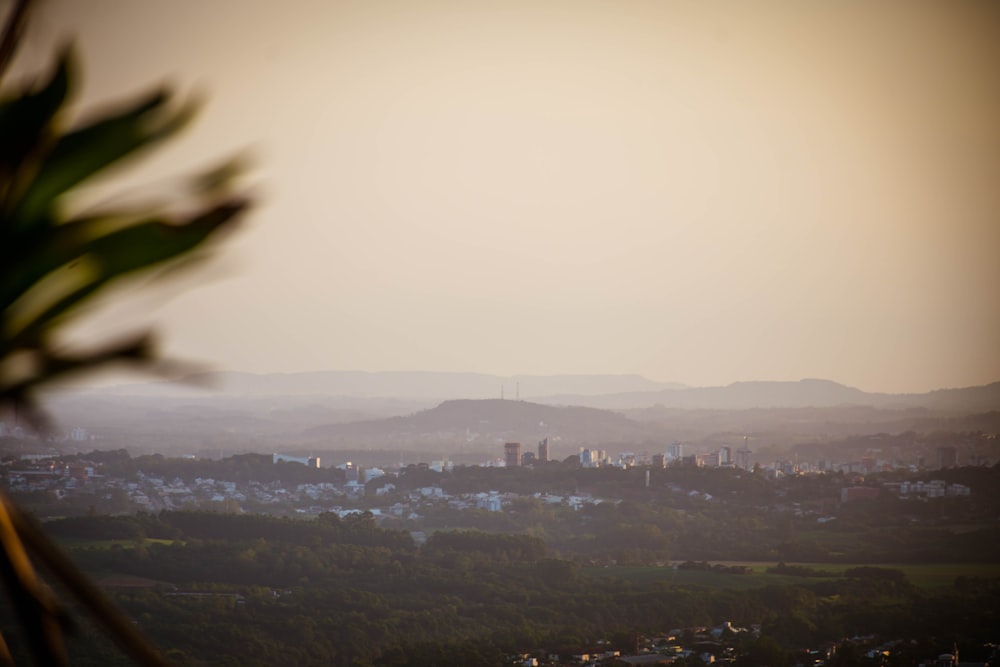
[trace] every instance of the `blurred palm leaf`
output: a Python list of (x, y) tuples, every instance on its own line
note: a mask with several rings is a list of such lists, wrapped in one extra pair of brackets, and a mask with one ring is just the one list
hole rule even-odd
[(121, 278), (187, 256), (238, 219), (249, 205), (245, 197), (232, 193), (232, 180), (240, 173), (231, 163), (192, 177), (196, 211), (182, 215), (146, 210), (108, 210), (75, 217), (65, 213), (69, 193), (102, 173), (175, 135), (193, 116), (193, 105), (175, 106), (168, 91), (160, 90), (123, 103), (119, 108), (84, 125), (64, 131), (60, 128), (76, 79), (73, 51), (66, 49), (42, 85), (0, 99), (0, 363), (0, 401), (17, 405), (30, 414), (38, 414), (33, 395), (38, 386), (69, 372), (85, 370), (114, 361), (152, 362), (151, 338), (143, 336), (71, 358), (55, 348), (54, 332), (104, 288)]
[[(235, 192), (232, 184), (243, 170), (236, 159), (192, 176), (187, 201), (73, 213), (71, 197), (74, 190), (172, 137), (193, 118), (194, 104), (176, 105), (169, 91), (161, 89), (124, 101), (117, 108), (78, 126), (64, 128), (77, 78), (74, 53), (66, 48), (40, 83), (12, 91), (0, 90), (0, 409), (11, 406), (38, 428), (45, 422), (35, 396), (38, 388), (67, 374), (88, 371), (117, 361), (150, 367), (157, 361), (150, 332), (140, 332), (119, 340), (106, 341), (80, 353), (61, 349), (56, 334), (106, 287), (134, 274), (188, 259), (226, 228), (232, 227), (249, 206), (248, 198)], [(0, 575), (21, 624), (29, 650), (39, 665), (68, 665), (63, 637), (69, 622), (58, 599), (35, 572), (36, 562), (139, 664), (166, 665), (166, 661), (123, 614), (7, 498), (0, 494)], [(30, 0), (17, 0), (0, 37), (0, 82), (26, 23)], [(0, 664), (14, 664), (6, 642), (0, 637)], [(184, 213), (170, 213), (183, 204)]]

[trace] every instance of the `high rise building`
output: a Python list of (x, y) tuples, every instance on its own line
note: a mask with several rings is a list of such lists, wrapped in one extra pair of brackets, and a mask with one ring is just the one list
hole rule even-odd
[(725, 445), (720, 448), (719, 453), (719, 466), (728, 466), (732, 464), (732, 450), (730, 446)]
[(735, 467), (745, 470), (749, 470), (753, 468), (752, 455), (752, 451), (745, 447), (736, 451)]
[(545, 438), (538, 443), (538, 451), (537, 458), (538, 462), (543, 463), (547, 462), (549, 459), (549, 445), (548, 438)]
[(751, 470), (753, 465), (752, 456), (752, 452), (749, 448), (749, 437), (744, 435), (744, 443), (742, 448), (736, 451), (735, 456), (735, 467), (745, 470)]
[(519, 442), (507, 442), (505, 445), (505, 461), (507, 467), (519, 467), (521, 460), (521, 446)]
[(674, 461), (678, 461), (682, 459), (684, 455), (683, 450), (683, 444), (679, 442), (675, 442), (668, 446), (666, 454), (668, 460)]

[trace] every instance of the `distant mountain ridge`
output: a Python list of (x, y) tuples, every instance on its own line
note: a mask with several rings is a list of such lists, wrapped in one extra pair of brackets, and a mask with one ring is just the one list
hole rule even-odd
[(805, 379), (796, 382), (772, 381), (736, 382), (726, 386), (706, 387), (685, 387), (681, 389), (633, 392), (593, 397), (574, 395), (549, 396), (547, 401), (611, 409), (626, 409), (642, 406), (658, 405), (675, 408), (708, 409), (740, 409), (782, 407), (816, 407), (861, 404), (870, 405), (882, 402), (882, 394), (874, 394), (826, 380)]
[[(982, 412), (1000, 409), (1000, 381), (981, 386), (958, 389), (940, 389), (922, 394), (884, 394), (867, 392), (830, 381), (809, 379), (796, 382), (738, 382), (722, 387), (693, 387), (675, 391), (648, 393), (629, 396), (629, 402), (633, 405), (640, 403), (676, 408), (727, 410), (744, 410), (756, 408), (809, 408), (859, 406), (886, 408), (925, 408), (963, 412)], [(607, 402), (592, 407), (612, 408)], [(591, 405), (584, 398), (578, 405)]]
[(133, 394), (199, 394), (216, 393), (246, 395), (336, 395), (340, 396), (446, 400), (450, 399), (533, 398), (554, 394), (590, 395), (667, 390), (684, 387), (680, 384), (655, 382), (638, 375), (527, 375), (501, 376), (477, 373), (432, 372), (428, 371), (369, 372), (359, 371), (316, 371), (312, 372), (260, 374), (230, 371), (220, 371), (190, 375), (177, 382), (164, 381), (114, 386), (102, 389), (103, 392)]
[[(59, 424), (82, 427), (100, 438), (105, 447), (126, 446), (148, 451), (262, 447), (278, 451), (292, 443), (308, 441), (308, 448), (353, 449), (366, 447), (464, 453), (477, 456), (509, 438), (528, 446), (549, 436), (555, 451), (572, 452), (577, 445), (604, 448), (603, 444), (628, 443), (640, 448), (650, 442), (689, 441), (738, 442), (746, 433), (777, 446), (871, 433), (1000, 432), (1000, 383), (916, 394), (874, 394), (820, 379), (791, 382), (742, 382), (723, 387), (665, 387), (636, 376), (613, 376), (610, 383), (596, 376), (553, 376), (551, 383), (526, 375), (528, 386), (563, 388), (572, 391), (531, 398), (522, 383), (521, 401), (511, 396), (511, 379), (471, 374), (392, 374), (313, 373), (270, 376), (228, 373), (215, 391), (155, 382), (49, 395), (46, 400)], [(507, 400), (452, 395), (411, 398), (398, 397), (412, 385), (395, 381), (403, 379), (439, 391), (469, 391), (505, 382)], [(627, 391), (598, 393), (609, 386)], [(362, 396), (361, 389), (384, 395)]]
[(349, 398), (391, 398), (435, 403), (448, 400), (521, 399), (552, 405), (568, 405), (617, 410), (659, 406), (671, 408), (732, 410), (762, 408), (865, 406), (892, 408), (922, 407), (958, 411), (979, 411), (1000, 410), (1000, 382), (976, 387), (937, 390), (920, 394), (892, 394), (867, 392), (824, 379), (805, 379), (797, 381), (752, 381), (712, 387), (689, 387), (681, 384), (656, 382), (637, 375), (600, 375), (500, 376), (477, 373), (318, 371), (304, 373), (260, 374), (233, 372), (211, 372), (185, 378), (186, 383), (156, 382), (114, 386), (92, 391), (100, 393), (138, 396), (243, 397), (320, 395)]
[(920, 394), (892, 394), (867, 392), (826, 380), (805, 379), (797, 382), (768, 381), (738, 382), (722, 387), (687, 388), (666, 391), (636, 392), (592, 397), (568, 395), (547, 397), (545, 402), (579, 405), (607, 409), (626, 409), (656, 405), (669, 408), (731, 410), (766, 408), (791, 408), (860, 406), (901, 409), (918, 407), (959, 412), (982, 412), (1000, 409), (1000, 381), (983, 386), (952, 389), (942, 389)]

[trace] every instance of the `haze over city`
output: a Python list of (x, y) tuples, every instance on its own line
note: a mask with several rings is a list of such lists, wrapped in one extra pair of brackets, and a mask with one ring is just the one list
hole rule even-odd
[(497, 374), (626, 373), (697, 386), (818, 376), (870, 391), (907, 392), (983, 384), (1000, 379), (1000, 262), (1000, 75), (1000, 8), (993, 2), (760, 3), (746, 4), (511, 2), (358, 3), (230, 1), (171, 3), (50, 0), (41, 7), (19, 61), (22, 71), (45, 65), (55, 43), (73, 36), (82, 59), (85, 109), (167, 81), (207, 101), (185, 138), (123, 179), (136, 186), (168, 187), (176, 175), (243, 150), (254, 156), (259, 205), (247, 226), (221, 248), (212, 267), (193, 281), (120, 303), (77, 332), (81, 340), (153, 319), (170, 355), (248, 372), (284, 372), (331, 369), (468, 371)]

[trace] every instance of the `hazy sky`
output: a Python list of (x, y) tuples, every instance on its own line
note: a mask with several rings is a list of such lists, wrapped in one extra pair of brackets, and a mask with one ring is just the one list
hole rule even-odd
[[(59, 37), (76, 34), (86, 69), (86, 101), (110, 100), (166, 80), (210, 100), (194, 129), (132, 179), (156, 182), (247, 147), (256, 157), (261, 205), (197, 289), (142, 301), (141, 319), (159, 324), (169, 353), (234, 369), (263, 372), (336, 369), (477, 371), (501, 374), (638, 373), (654, 379), (706, 386), (742, 380), (823, 377), (873, 391), (920, 391), (1000, 380), (1000, 2), (610, 2), (253, 1), (249, 0), (48, 0), (33, 28), (24, 61), (43, 61)], [(81, 335), (119, 324), (127, 314), (113, 311)]]

